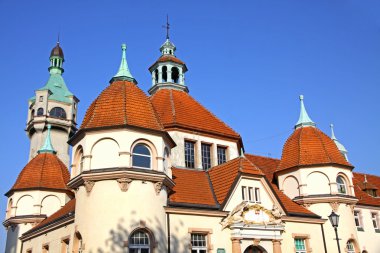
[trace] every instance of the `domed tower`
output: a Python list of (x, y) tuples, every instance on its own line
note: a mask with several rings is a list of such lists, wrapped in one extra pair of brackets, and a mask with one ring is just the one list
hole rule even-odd
[(169, 40), (169, 35), (167, 32), (166, 42), (160, 47), (161, 55), (158, 59), (149, 69), (152, 76), (152, 86), (148, 91), (151, 95), (158, 91), (158, 90), (167, 88), (176, 89), (188, 92), (188, 88), (185, 84), (185, 72), (187, 72), (187, 68), (184, 62), (179, 59), (175, 56), (176, 46)]
[(73, 195), (66, 185), (68, 183), (70, 175), (68, 170), (64, 163), (56, 156), (56, 152), (53, 148), (50, 137), (50, 125), (48, 125), (47, 136), (43, 146), (37, 152), (37, 156), (30, 160), (20, 173), (12, 188), (5, 194), (8, 199), (8, 203), (5, 220), (3, 224), (7, 229), (7, 235), (6, 248), (5, 252), (10, 253), (20, 252), (21, 241), (18, 238), (25, 232), (40, 222), (45, 218), (60, 209)]
[[(76, 190), (75, 225), (86, 247), (86, 252), (97, 251), (98, 248), (113, 252), (117, 251), (124, 252), (128, 248), (139, 251), (139, 247), (134, 240), (135, 236), (146, 239), (143, 246), (145, 250), (149, 248), (149, 252), (166, 252), (167, 245), (165, 236), (166, 220), (164, 208), (167, 204), (168, 194), (174, 183), (171, 178), (170, 164), (168, 164), (170, 152), (175, 143), (163, 128), (148, 96), (139, 88), (128, 67), (126, 56), (126, 45), (122, 44), (122, 60), (117, 74), (111, 79), (109, 84), (93, 102), (87, 110), (79, 131), (69, 141), (73, 145), (72, 174), (68, 186)], [(102, 227), (107, 229), (92, 229), (95, 227)], [(118, 238), (115, 242), (109, 237)]]
[(26, 127), (26, 131), (30, 140), (30, 145), (29, 160), (33, 159), (37, 154), (37, 152), (47, 134), (47, 125), (51, 124), (51, 137), (53, 145), (56, 147), (57, 155), (64, 163), (67, 166), (69, 166), (69, 146), (67, 143), (68, 139), (76, 132), (77, 105), (79, 101), (68, 89), (62, 76), (64, 71), (63, 67), (64, 57), (63, 51), (58, 41), (57, 44), (52, 50), (50, 56), (50, 63), (49, 70), (50, 76), (45, 86), (35, 91), (35, 96), (29, 99), (29, 110)]
[[(353, 209), (358, 200), (355, 196), (352, 171), (353, 167), (345, 158), (339, 150), (335, 142), (328, 136), (316, 127), (316, 125), (309, 116), (305, 108), (303, 100), (303, 96), (300, 96), (301, 110), (299, 119), (295, 126), (295, 130), (287, 140), (283, 147), (281, 161), (275, 173), (279, 188), (290, 198), (297, 203), (302, 205), (327, 220), (332, 211), (340, 215), (340, 230), (339, 234), (342, 239), (340, 242), (342, 249), (348, 240), (356, 240), (357, 236), (354, 222)], [(327, 234), (334, 233), (332, 226), (327, 222), (323, 226)], [(327, 248), (332, 248), (336, 247), (336, 242), (327, 241)]]

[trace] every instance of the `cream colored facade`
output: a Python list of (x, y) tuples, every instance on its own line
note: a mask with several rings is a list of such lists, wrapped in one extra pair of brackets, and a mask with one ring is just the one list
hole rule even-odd
[[(52, 132), (53, 146), (57, 148), (59, 157), (65, 162), (69, 162), (62, 154), (68, 151), (67, 140), (72, 146), (71, 178), (67, 184), (74, 196), (65, 193), (31, 189), (23, 191), (16, 191), (7, 196), (9, 203), (4, 225), (8, 230), (6, 253), (45, 253), (49, 252), (98, 253), (124, 252), (153, 253), (169, 252), (174, 253), (248, 253), (252, 252), (271, 253), (338, 253), (334, 230), (327, 217), (334, 211), (341, 217), (338, 229), (341, 252), (370, 253), (380, 253), (380, 230), (374, 227), (372, 214), (380, 214), (380, 207), (357, 205), (358, 199), (355, 194), (352, 170), (334, 165), (324, 166), (317, 165), (293, 168), (275, 174), (276, 187), (265, 175), (245, 173), (240, 166), (238, 176), (229, 189), (225, 201), (214, 206), (204, 206), (191, 203), (176, 203), (169, 200), (175, 189), (177, 181), (172, 168), (203, 171), (201, 143), (211, 144), (211, 167), (218, 166), (217, 146), (226, 148), (227, 163), (237, 158), (246, 159), (240, 150), (241, 142), (213, 134), (179, 129), (160, 131), (129, 126), (115, 126), (87, 130), (82, 132), (69, 141), (71, 125), (61, 120), (50, 119), (51, 123), (68, 128), (67, 132)], [(46, 116), (32, 118), (29, 114), (27, 122), (42, 131), (31, 136), (31, 157), (41, 144)], [(134, 166), (135, 148), (138, 144), (147, 148), (150, 163), (148, 167)], [(56, 218), (41, 227), (34, 227), (46, 218), (62, 208), (72, 198), (76, 200), (75, 209)], [(185, 140), (194, 142), (195, 168), (185, 168)], [(76, 103), (65, 108), (69, 114), (68, 121), (75, 121)], [(347, 193), (339, 194), (337, 176), (343, 177)], [(301, 212), (289, 211), (289, 202), (300, 207)], [(360, 229), (355, 223), (355, 211), (359, 211)], [(354, 246), (354, 251), (348, 251), (347, 242)], [(303, 244), (305, 249), (296, 249), (297, 242)], [(47, 104), (39, 105), (37, 101), (34, 107), (43, 106), (48, 111)], [(160, 73), (158, 81), (153, 78), (153, 84), (157, 84), (162, 78)], [(210, 190), (214, 189), (207, 174)], [(184, 188), (198, 187), (190, 184)], [(137, 244), (134, 238), (140, 239)]]

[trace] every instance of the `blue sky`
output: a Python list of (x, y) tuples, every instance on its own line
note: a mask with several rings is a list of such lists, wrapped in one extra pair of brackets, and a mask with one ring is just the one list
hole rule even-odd
[[(358, 171), (380, 175), (380, 138), (379, 123), (380, 100), (380, 1), (326, 0), (311, 1), (293, 0), (200, 1), (62, 1), (58, 4), (51, 1), (20, 1), (0, 0), (0, 82), (2, 90), (3, 116), (0, 127), (3, 134), (1, 143), (2, 171), (0, 192), (4, 193), (10, 189), (20, 171), (27, 164), (29, 143), (24, 131), (27, 114), (27, 99), (34, 95), (34, 90), (43, 86), (48, 78), (49, 52), (55, 44), (58, 31), (61, 35), (61, 44), (66, 57), (64, 77), (69, 88), (80, 99), (79, 114), (80, 123), (88, 106), (107, 85), (109, 80), (116, 72), (120, 62), (120, 44), (126, 42), (128, 46), (127, 55), (130, 70), (143, 90), (147, 91), (151, 84), (148, 68), (159, 56), (159, 48), (165, 38), (165, 30), (161, 27), (165, 23), (166, 13), (170, 15), (171, 38), (177, 47), (177, 56), (186, 63), (189, 69), (186, 79), (190, 94), (242, 135), (246, 151), (250, 153), (280, 157), (283, 144), (291, 133), (299, 115), (299, 95), (304, 94), (306, 107), (311, 117), (322, 131), (329, 134), (329, 124), (334, 122), (336, 135), (349, 151), (349, 158)], [(0, 249), (4, 248), (5, 234), (1, 228), (0, 237)], [(5, 214), (6, 197), (1, 197), (0, 210)]]

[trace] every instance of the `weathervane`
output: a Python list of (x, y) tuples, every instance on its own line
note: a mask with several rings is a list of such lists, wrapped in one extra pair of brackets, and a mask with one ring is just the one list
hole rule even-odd
[(168, 14), (167, 16), (167, 20), (166, 25), (165, 25), (161, 27), (166, 28), (166, 38), (168, 41), (169, 37), (169, 32), (170, 26), (168, 18)]

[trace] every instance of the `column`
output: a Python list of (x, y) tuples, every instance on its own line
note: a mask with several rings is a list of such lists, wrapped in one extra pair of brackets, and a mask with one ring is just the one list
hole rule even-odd
[(162, 66), (159, 66), (158, 69), (158, 83), (162, 83)]
[(153, 71), (152, 74), (152, 86), (154, 86), (156, 82), (155, 77), (155, 71)]
[(231, 238), (232, 242), (232, 253), (241, 253), (241, 249), (240, 242), (241, 238)]
[(167, 67), (167, 81), (168, 83), (173, 82), (172, 73), (172, 67), (173, 66), (169, 65)]
[(282, 253), (281, 248), (281, 240), (272, 240), (273, 246), (273, 253)]

